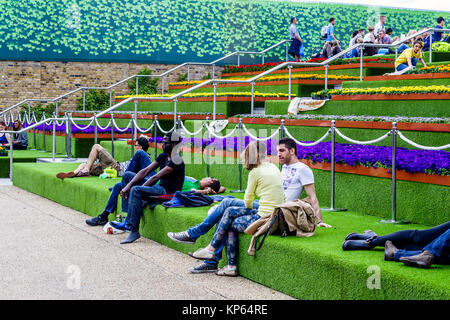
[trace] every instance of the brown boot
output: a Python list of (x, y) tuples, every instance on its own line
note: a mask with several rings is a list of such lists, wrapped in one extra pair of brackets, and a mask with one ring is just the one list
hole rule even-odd
[(402, 257), (398, 260), (409, 266), (413, 266), (415, 267), (429, 269), (433, 261), (434, 257), (432, 253), (426, 250), (423, 251), (423, 252), (417, 255), (413, 256), (406, 257)]
[(75, 177), (75, 173), (74, 172), (70, 172), (64, 173), (65, 172), (61, 172), (57, 174), (56, 177), (63, 180), (66, 178), (71, 178)]
[(391, 241), (390, 242), (389, 240), (385, 242), (385, 252), (384, 259), (387, 261), (392, 261), (394, 260), (394, 256), (395, 254), (398, 250)]

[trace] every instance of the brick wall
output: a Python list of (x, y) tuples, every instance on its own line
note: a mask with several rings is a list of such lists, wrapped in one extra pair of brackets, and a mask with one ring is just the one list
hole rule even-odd
[[(25, 99), (39, 99), (54, 98), (81, 87), (106, 87), (137, 73), (144, 68), (151, 69), (153, 74), (160, 74), (176, 66), (174, 65), (119, 63), (62, 62), (32, 61), (0, 61), (0, 111)], [(204, 76), (213, 71), (211, 66), (190, 66), (190, 80), (199, 80)], [(76, 98), (82, 97), (82, 90), (63, 100), (60, 110), (74, 110), (76, 106)], [(167, 94), (168, 83), (177, 81), (179, 76), (187, 72), (187, 67), (183, 67), (165, 77), (165, 90)], [(116, 95), (128, 94), (127, 81), (113, 89)], [(219, 76), (221, 68), (216, 68), (216, 76)], [(161, 80), (158, 85), (161, 86)]]

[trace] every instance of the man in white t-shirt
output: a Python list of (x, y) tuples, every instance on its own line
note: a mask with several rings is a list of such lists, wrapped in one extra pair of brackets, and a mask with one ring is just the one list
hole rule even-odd
[(297, 157), (297, 146), (294, 140), (289, 138), (284, 138), (279, 141), (278, 148), (278, 153), (279, 161), (282, 166), (281, 174), (286, 201), (291, 201), (300, 198), (304, 190), (305, 190), (307, 197), (316, 213), (317, 221), (317, 225), (320, 227), (331, 227), (331, 226), (323, 222), (319, 202), (316, 195), (314, 183), (314, 178), (312, 170), (305, 164), (299, 161)]

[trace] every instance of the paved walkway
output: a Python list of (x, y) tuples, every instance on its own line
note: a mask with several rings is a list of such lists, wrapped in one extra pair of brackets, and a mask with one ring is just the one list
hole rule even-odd
[(144, 238), (131, 245), (119, 245), (120, 240), (127, 234), (108, 235), (102, 231), (102, 227), (90, 227), (85, 224), (86, 215), (15, 187), (0, 184), (0, 238), (0, 299), (190, 299), (207, 299), (211, 300), (226, 299), (293, 299), (285, 295), (241, 277), (230, 278), (207, 274), (194, 275), (187, 272), (188, 267), (195, 266), (199, 262), (186, 255)]

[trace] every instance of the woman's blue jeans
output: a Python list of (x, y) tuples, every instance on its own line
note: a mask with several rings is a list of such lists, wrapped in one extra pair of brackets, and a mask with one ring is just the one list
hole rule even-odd
[[(399, 65), (398, 65), (396, 69), (398, 71), (400, 71), (408, 67), (408, 64), (403, 63)], [(415, 67), (417, 64), (417, 58), (413, 57), (411, 60), (411, 64)]]
[[(207, 216), (203, 221), (203, 222), (187, 230), (187, 232), (191, 238), (196, 239), (205, 234), (215, 225), (219, 223), (224, 213), (227, 208), (234, 207), (245, 208), (245, 204), (243, 200), (235, 198), (224, 198), (221, 202), (210, 215)], [(225, 244), (226, 243), (222, 243), (216, 248), (215, 253), (214, 260), (206, 260), (205, 262), (206, 264), (217, 265), (222, 257), (222, 250)], [(257, 210), (259, 207), (259, 201), (255, 200), (253, 203), (253, 209)]]

